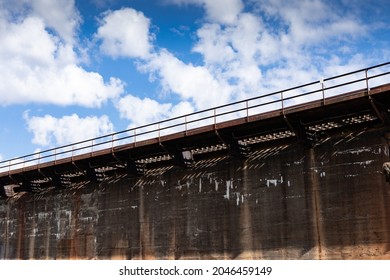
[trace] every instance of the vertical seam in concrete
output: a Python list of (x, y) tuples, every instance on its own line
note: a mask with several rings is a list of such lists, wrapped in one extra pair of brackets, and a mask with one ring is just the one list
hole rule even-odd
[(145, 232), (144, 226), (145, 228), (144, 219), (144, 203), (143, 198), (144, 200), (143, 187), (141, 186), (139, 186), (139, 210), (139, 216), (140, 230), (139, 235), (140, 241), (139, 239), (140, 245), (140, 250), (139, 254), (140, 258), (144, 260), (145, 258), (145, 249), (144, 230)]
[(21, 209), (18, 209), (18, 214), (17, 212), (18, 220), (18, 237), (16, 258), (21, 260), (24, 256), (23, 251), (24, 239), (23, 241), (24, 235), (25, 226), (24, 221), (24, 216), (25, 210), (23, 205), (22, 204)]
[[(384, 218), (384, 225), (386, 229), (384, 234), (386, 238), (385, 239), (385, 240), (389, 240), (390, 234), (389, 236), (390, 230), (390, 223), (388, 217), (390, 215), (386, 215), (389, 213), (388, 208), (389, 210), (387, 202), (386, 204), (387, 189), (389, 185), (389, 181), (387, 183), (383, 175), (382, 178), (382, 191), (383, 195), (379, 198), (381, 198), (381, 205), (382, 203), (381, 211)], [(382, 159), (383, 162), (390, 160), (390, 133), (386, 133), (384, 137), (380, 138), (382, 139), (381, 143)], [(390, 244), (388, 241), (386, 244), (385, 251), (385, 255), (390, 249)]]
[(35, 214), (36, 212), (35, 199), (33, 199), (32, 218), (32, 224), (29, 236), (29, 257), (27, 258), (32, 259), (36, 258), (35, 257), (34, 255), (35, 251), (35, 236), (36, 222), (36, 218)]
[(322, 244), (321, 231), (320, 216), (319, 195), (319, 183), (314, 170), (315, 166), (315, 156), (314, 149), (310, 147), (309, 152), (309, 157), (308, 161), (309, 163), (310, 177), (309, 175), (310, 180), (310, 184), (312, 188), (313, 205), (314, 211), (315, 234), (317, 239), (318, 253), (318, 257), (321, 261), (322, 257)]
[(320, 226), (319, 212), (318, 199), (318, 190), (316, 189), (314, 189), (314, 196), (315, 212), (316, 230), (317, 235), (318, 247), (318, 253), (319, 259), (322, 259), (322, 244)]
[(3, 259), (6, 259), (8, 254), (8, 248), (9, 236), (8, 238), (9, 230), (9, 217), (10, 213), (9, 208), (10, 210), (10, 206), (7, 202), (7, 210), (6, 221), (5, 238), (4, 255)]

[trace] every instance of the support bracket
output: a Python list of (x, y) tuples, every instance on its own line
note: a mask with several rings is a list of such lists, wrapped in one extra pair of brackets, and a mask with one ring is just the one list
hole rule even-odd
[(230, 153), (232, 156), (240, 158), (245, 158), (249, 155), (250, 149), (250, 147), (246, 145), (240, 140), (236, 138), (235, 138), (233, 134), (224, 134), (218, 131), (218, 130), (214, 130), (216, 134), (224, 144), (229, 147)]
[(160, 146), (168, 153), (173, 156), (174, 162), (177, 165), (186, 168), (191, 168), (194, 164), (194, 159), (193, 155), (191, 151), (187, 149), (183, 149), (176, 146), (160, 143)]
[(130, 158), (128, 158), (126, 162), (127, 169), (127, 173), (130, 175), (142, 176), (145, 174), (145, 170), (146, 170), (145, 164), (141, 163), (138, 162)]
[(371, 95), (368, 96), (370, 104), (379, 120), (380, 120), (382, 124), (388, 123), (389, 121), (389, 117), (388, 112), (389, 114), (389, 107), (388, 109), (385, 105), (381, 104), (374, 99)]
[(306, 146), (310, 147), (314, 147), (315, 143), (317, 142), (317, 138), (315, 134), (316, 133), (310, 133), (306, 128), (300, 119), (295, 119), (291, 117), (286, 117), (288, 116), (284, 115), (283, 118), (288, 127), (291, 131), (295, 133), (296, 137), (298, 138), (298, 142)]

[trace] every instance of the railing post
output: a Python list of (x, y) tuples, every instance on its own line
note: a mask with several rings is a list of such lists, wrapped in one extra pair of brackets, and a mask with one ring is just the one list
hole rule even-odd
[(245, 103), (246, 107), (246, 113), (247, 123), (249, 120), (249, 107), (248, 109), (249, 105), (248, 103), (249, 103), (247, 99)]
[(325, 105), (325, 99), (324, 84), (324, 79), (320, 79), (321, 88), (322, 92), (323, 105)]
[(214, 128), (216, 128), (216, 108), (213, 109), (214, 119)]
[(112, 143), (111, 147), (112, 153), (114, 149), (113, 150), (114, 146), (114, 134), (115, 133), (111, 134), (111, 145)]
[(187, 129), (188, 131), (187, 122), (187, 115), (185, 115), (185, 121), (184, 119), (185, 125), (185, 134), (187, 137)]
[(283, 91), (281, 91), (281, 97), (282, 111), (283, 116), (284, 114), (284, 104)]
[(134, 128), (134, 148), (136, 145), (136, 128)]
[(368, 69), (365, 69), (365, 78), (366, 82), (367, 94), (370, 95), (369, 81), (368, 76)]

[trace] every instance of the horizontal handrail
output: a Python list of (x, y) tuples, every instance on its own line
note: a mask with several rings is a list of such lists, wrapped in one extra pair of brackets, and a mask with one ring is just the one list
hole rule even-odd
[[(202, 110), (184, 115), (171, 118), (113, 133), (57, 147), (6, 160), (0, 161), (0, 174), (4, 168), (10, 171), (12, 167), (23, 165), (23, 169), (28, 164), (33, 163), (40, 164), (52, 160), (56, 161), (59, 157), (67, 154), (71, 154), (69, 158), (74, 156), (74, 153), (89, 149), (91, 153), (104, 149), (104, 147), (109, 145), (112, 150), (116, 143), (131, 139), (133, 144), (137, 144), (137, 138), (157, 133), (159, 138), (162, 132), (183, 126), (186, 128), (174, 132), (187, 132), (189, 125), (199, 122), (208, 121), (215, 125), (218, 123), (217, 119), (228, 115), (244, 112), (246, 117), (249, 117), (249, 111), (258, 108), (280, 103), (279, 109), (285, 109), (290, 107), (287, 102), (299, 98), (311, 96), (322, 92), (322, 97), (317, 99), (322, 99), (326, 100), (325, 94), (331, 90), (363, 82), (366, 81), (367, 91), (369, 90), (369, 80), (389, 75), (390, 71), (383, 71), (369, 76), (368, 71), (375, 69), (382, 70), (383, 67), (390, 65), (390, 62), (384, 63), (331, 77), (324, 79), (300, 85), (258, 96)], [(353, 78), (349, 81), (339, 83), (335, 80), (357, 74), (364, 74), (364, 78)], [(317, 85), (321, 85), (318, 89), (307, 91), (303, 91), (308, 87)], [(287, 93), (295, 90), (304, 90), (291, 96), (286, 96)], [(256, 104), (250, 105), (251, 102), (270, 98), (272, 99)], [(243, 106), (226, 111), (220, 112), (221, 109), (226, 109), (233, 106)], [(206, 116), (200, 116), (205, 113), (210, 114)], [(325, 87), (325, 82), (331, 83)], [(307, 102), (303, 102), (298, 105), (304, 105)], [(150, 139), (155, 137), (151, 137), (142, 140)], [(99, 147), (101, 148), (96, 150), (93, 149)], [(332, 85), (332, 81), (336, 83)], [(190, 117), (198, 117), (193, 119)]]

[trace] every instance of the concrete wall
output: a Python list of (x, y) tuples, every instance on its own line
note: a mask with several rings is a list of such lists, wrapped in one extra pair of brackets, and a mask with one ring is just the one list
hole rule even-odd
[(357, 134), (346, 134), (328, 141), (312, 149), (296, 144), (278, 146), (254, 151), (248, 159), (243, 160), (222, 156), (197, 162), (195, 168), (187, 169), (171, 166), (150, 170), (142, 178), (128, 178), (124, 176), (109, 178), (103, 183), (82, 182), (67, 189), (51, 189), (39, 194), (21, 193), (12, 198), (0, 200), (0, 258), (5, 259), (372, 259), (390, 259), (390, 187), (382, 173), (382, 164), (389, 159), (388, 144), (379, 130)]

